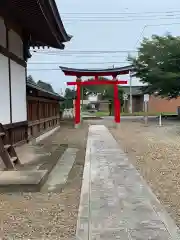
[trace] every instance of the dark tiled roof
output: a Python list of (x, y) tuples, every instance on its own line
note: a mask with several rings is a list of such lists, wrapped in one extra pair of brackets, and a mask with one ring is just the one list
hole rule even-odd
[(55, 0), (6, 0), (4, 1), (0, 0), (0, 10), (2, 11), (2, 15), (7, 15), (9, 19), (23, 29), (24, 35), (29, 38), (31, 46), (48, 46), (63, 49), (65, 45), (62, 43), (71, 40), (71, 36), (67, 34), (64, 27), (59, 13), (56, 5)]
[(28, 87), (30, 87), (45, 93), (47, 93), (52, 96), (59, 98), (60, 101), (65, 100), (65, 98), (61, 96), (57, 93), (48, 91), (38, 86), (37, 84), (27, 80), (26, 82)]
[(133, 68), (133, 66), (127, 66), (116, 68), (99, 69), (83, 69), (69, 68), (61, 66), (60, 67), (62, 71), (63, 71), (65, 75), (70, 75), (74, 76), (75, 75), (88, 76), (92, 76), (94, 74), (98, 73), (100, 77), (101, 76), (105, 76), (115, 74), (119, 75), (122, 74), (128, 74), (130, 70), (134, 69)]

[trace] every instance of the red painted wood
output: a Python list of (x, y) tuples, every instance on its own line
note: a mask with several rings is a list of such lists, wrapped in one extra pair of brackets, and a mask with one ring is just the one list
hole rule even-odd
[(117, 106), (117, 111), (116, 115), (117, 113), (116, 118), (116, 122), (119, 123), (120, 123), (120, 114), (121, 108), (120, 99), (117, 99), (116, 108)]
[(80, 122), (80, 97), (81, 93), (80, 88), (81, 90), (79, 83), (77, 86), (77, 94), (75, 102), (75, 124), (79, 124)]
[(125, 80), (114, 80), (116, 81), (112, 80), (113, 81), (109, 80), (110, 81), (106, 80), (97, 80), (99, 81), (93, 80), (95, 81), (91, 81), (77, 82), (67, 82), (67, 85), (84, 85), (82, 86), (87, 85), (103, 85), (108, 84), (106, 85), (119, 84), (127, 84), (127, 81)]
[(99, 81), (99, 76), (97, 75), (95, 75), (95, 81)]
[(118, 86), (116, 85), (114, 85), (114, 119), (116, 123), (119, 123), (120, 121), (120, 102), (118, 96)]

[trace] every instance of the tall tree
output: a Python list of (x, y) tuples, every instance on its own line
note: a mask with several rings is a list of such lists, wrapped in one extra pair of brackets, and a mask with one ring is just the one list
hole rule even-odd
[(27, 82), (32, 84), (36, 84), (36, 83), (31, 75), (28, 75), (27, 78)]
[(174, 98), (178, 97), (180, 93), (180, 37), (175, 37), (169, 34), (165, 36), (160, 36), (154, 35), (149, 39), (145, 38), (142, 42), (138, 50), (138, 57), (129, 57), (129, 60), (134, 67), (135, 72), (135, 76), (139, 78), (144, 83), (149, 85), (145, 88), (144, 88), (146, 92), (151, 94), (155, 93), (163, 97)]
[(70, 108), (73, 108), (73, 100), (75, 99), (76, 95), (76, 93), (74, 89), (66, 88), (65, 91), (65, 96), (64, 94), (65, 99), (64, 104), (64, 108), (68, 108), (66, 109)]
[(68, 99), (75, 99), (76, 93), (74, 89), (66, 88), (65, 91), (65, 93), (64, 97)]

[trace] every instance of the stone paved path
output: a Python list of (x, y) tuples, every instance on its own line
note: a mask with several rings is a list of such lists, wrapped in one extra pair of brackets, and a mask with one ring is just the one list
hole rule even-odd
[(89, 131), (87, 144), (85, 164), (79, 211), (76, 234), (77, 240), (113, 240), (117, 239), (128, 240), (146, 240), (150, 239), (157, 240), (171, 240), (180, 239), (179, 230), (160, 204), (149, 188), (134, 167), (129, 161), (125, 153), (121, 150), (113, 137), (105, 126), (101, 125), (93, 125), (89, 127)]

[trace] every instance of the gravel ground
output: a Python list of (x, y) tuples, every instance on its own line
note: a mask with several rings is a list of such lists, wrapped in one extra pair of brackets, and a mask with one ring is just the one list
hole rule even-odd
[(130, 122), (122, 121), (120, 129), (116, 129), (110, 128), (111, 132), (117, 140), (127, 153), (130, 159), (151, 187), (153, 191), (169, 213), (176, 222), (180, 228), (180, 158), (180, 124), (177, 122), (164, 122), (164, 126), (160, 127), (157, 126), (157, 123), (152, 123), (146, 128), (143, 123), (138, 122)]
[(56, 135), (50, 137), (43, 142), (47, 145), (56, 143), (63, 144), (68, 144), (69, 147), (75, 147), (79, 149), (75, 163), (69, 175), (68, 181), (62, 193), (46, 193), (2, 194), (0, 196), (0, 239), (6, 240), (17, 239), (50, 239), (54, 240), (59, 239), (63, 240), (72, 238), (75, 234), (79, 202), (83, 169), (85, 157), (85, 152), (87, 132), (87, 127), (85, 126), (81, 129), (74, 129), (70, 127), (64, 126), (60, 130)]
[[(82, 129), (74, 129), (66, 126), (62, 127), (56, 135), (45, 140), (44, 144), (48, 145), (57, 143), (62, 144), (68, 144), (69, 147), (75, 147), (79, 149), (75, 163), (69, 175), (69, 179), (62, 193), (53, 193), (5, 194), (0, 194), (0, 239), (8, 240), (15, 239), (52, 239), (54, 240), (59, 239), (63, 240), (72, 238), (75, 234), (76, 224), (80, 194), (86, 143), (87, 131), (87, 127), (85, 124)], [(180, 153), (180, 127), (177, 123), (165, 122), (165, 126), (161, 127), (157, 127), (156, 123), (150, 123), (150, 126), (146, 127), (139, 121), (122, 121), (120, 129), (112, 129), (112, 120), (104, 121), (90, 121), (89, 124), (103, 124), (107, 125), (112, 133), (127, 153), (130, 159), (141, 173), (141, 174), (150, 185), (153, 191), (175, 220), (178, 226), (180, 226), (180, 163), (179, 159)]]

